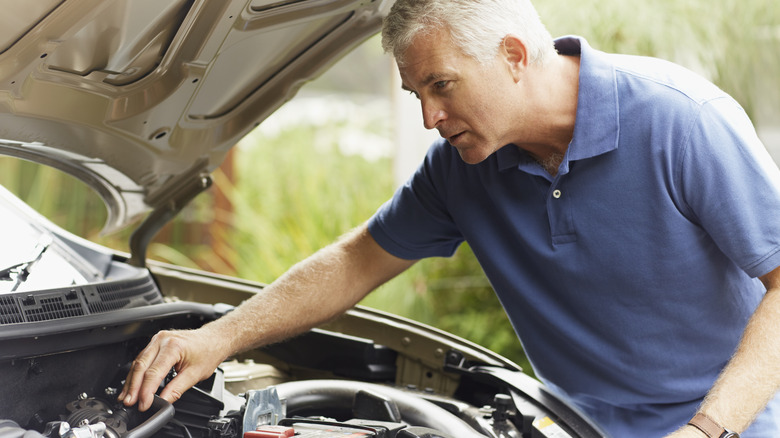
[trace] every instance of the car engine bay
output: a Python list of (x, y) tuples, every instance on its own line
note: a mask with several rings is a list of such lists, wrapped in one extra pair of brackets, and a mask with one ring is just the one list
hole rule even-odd
[[(429, 342), (446, 334), (424, 331), (428, 327), (359, 308), (332, 327), (318, 328), (296, 338), (228, 360), (209, 378), (188, 391), (172, 405), (159, 397), (144, 414), (115, 400), (135, 356), (159, 329), (193, 329), (232, 310), (231, 304), (210, 304), (162, 296), (159, 284), (172, 291), (197, 289), (207, 282), (211, 293), (226, 298), (252, 287), (199, 273), (158, 267), (154, 277), (149, 269), (123, 267), (122, 279), (40, 291), (17, 292), (0, 296), (0, 438), (164, 438), (369, 437), (438, 437), (442, 438), (495, 437), (557, 438), (602, 436), (595, 426), (529, 376), (487, 356), (476, 357), (472, 345), (438, 341), (434, 353), (441, 367), (420, 366), (424, 361), (402, 347), (412, 343)], [(338, 329), (354, 324), (358, 333), (385, 332), (400, 336), (399, 345), (390, 345)], [(377, 328), (365, 331), (366, 324)]]

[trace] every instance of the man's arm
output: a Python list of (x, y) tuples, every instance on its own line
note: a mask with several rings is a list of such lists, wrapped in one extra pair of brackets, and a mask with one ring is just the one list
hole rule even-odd
[[(780, 267), (760, 278), (767, 289), (767, 293), (748, 323), (736, 353), (723, 371), (706, 397), (699, 411), (709, 417), (720, 425), (736, 432), (743, 432), (774, 396), (780, 385)], [(704, 437), (702, 432), (691, 426), (687, 426), (668, 436), (669, 438)]]
[(230, 355), (256, 347), (280, 341), (316, 326), (342, 313), (353, 306), (372, 290), (410, 267), (416, 261), (400, 259), (388, 253), (377, 244), (364, 225), (294, 266), (276, 281), (223, 317), (196, 330), (180, 331), (164, 331), (157, 334), (135, 360), (119, 398), (128, 406), (137, 403), (143, 412), (150, 407), (155, 392), (171, 368), (175, 367), (178, 375), (164, 387), (161, 397), (171, 402), (175, 401), (188, 389), (198, 382), (210, 376), (218, 365)]

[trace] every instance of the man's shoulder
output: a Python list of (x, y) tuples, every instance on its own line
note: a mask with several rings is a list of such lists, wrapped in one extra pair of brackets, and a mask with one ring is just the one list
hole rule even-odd
[(609, 55), (615, 69), (618, 89), (626, 87), (641, 87), (656, 95), (678, 96), (689, 100), (697, 104), (702, 104), (713, 99), (724, 97), (726, 93), (700, 74), (673, 62), (658, 58), (643, 56), (620, 54)]
[(570, 36), (556, 40), (556, 47), (560, 47), (561, 53), (575, 54), (579, 51), (581, 58), (581, 80), (589, 84), (595, 82), (601, 85), (617, 86), (618, 92), (627, 91), (628, 87), (640, 92), (655, 93), (657, 97), (667, 92), (669, 96), (678, 95), (699, 104), (715, 98), (726, 96), (724, 92), (701, 74), (679, 64), (657, 57), (629, 54), (611, 53), (592, 48), (583, 37)]

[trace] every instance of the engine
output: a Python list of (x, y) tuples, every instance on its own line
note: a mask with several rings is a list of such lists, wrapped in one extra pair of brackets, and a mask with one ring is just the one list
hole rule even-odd
[[(0, 438), (276, 438), (281, 437), (486, 438), (599, 438), (605, 436), (594, 424), (517, 367), (459, 339), (389, 315), (355, 308), (345, 318), (284, 342), (249, 352), (224, 363), (211, 377), (187, 391), (172, 405), (157, 397), (149, 410), (143, 413), (117, 403), (116, 397), (133, 360), (156, 332), (166, 329), (191, 329), (222, 316), (233, 307), (175, 300), (163, 302), (153, 283), (144, 278), (102, 290), (53, 290), (35, 294), (15, 294), (0, 315), (11, 315), (0, 322)], [(259, 365), (270, 372), (260, 379), (254, 370)]]
[(510, 396), (497, 395), (494, 406), (476, 408), (451, 399), (408, 388), (402, 389), (390, 386), (356, 381), (329, 379), (289, 382), (236, 395), (224, 389), (224, 374), (219, 370), (214, 376), (186, 393), (174, 406), (157, 396), (149, 412), (141, 413), (115, 401), (116, 388), (106, 387), (99, 398), (85, 393), (64, 405), (58, 420), (47, 422), (42, 431), (27, 429), (10, 420), (0, 421), (0, 438), (180, 438), (254, 438), (319, 437), (451, 438), (522, 437), (522, 433), (510, 419), (516, 415)]

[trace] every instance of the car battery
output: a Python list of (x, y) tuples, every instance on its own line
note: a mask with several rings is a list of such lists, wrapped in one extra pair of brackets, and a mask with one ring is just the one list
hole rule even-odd
[(399, 423), (353, 420), (344, 423), (306, 419), (284, 419), (274, 426), (259, 426), (256, 431), (244, 432), (244, 438), (364, 438), (393, 438), (399, 430), (403, 429), (406, 425)]
[(368, 428), (357, 428), (348, 426), (336, 425), (315, 424), (297, 423), (292, 426), (295, 431), (295, 437), (306, 438), (356, 438), (377, 437), (376, 431)]

